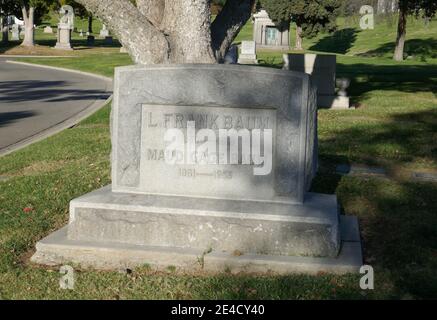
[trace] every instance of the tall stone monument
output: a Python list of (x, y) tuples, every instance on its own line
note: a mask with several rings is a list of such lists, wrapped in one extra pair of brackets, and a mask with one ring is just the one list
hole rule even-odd
[(71, 40), (72, 32), (74, 28), (74, 12), (73, 8), (69, 5), (65, 5), (61, 7), (60, 12), (61, 17), (60, 22), (58, 25), (57, 37), (57, 41), (55, 49), (62, 50), (74, 50), (71, 44)]
[(32, 261), (44, 264), (76, 263), (86, 266), (108, 269), (130, 268), (147, 264), (158, 269), (174, 266), (189, 272), (204, 270), (213, 271), (275, 272), (279, 273), (328, 271), (341, 273), (357, 271), (362, 264), (360, 243), (356, 218), (340, 216), (336, 196), (308, 192), (317, 170), (317, 118), (316, 97), (309, 76), (304, 73), (236, 65), (192, 65), (133, 66), (116, 68), (112, 123), (112, 185), (73, 200), (70, 205), (70, 220), (67, 226), (39, 242)]

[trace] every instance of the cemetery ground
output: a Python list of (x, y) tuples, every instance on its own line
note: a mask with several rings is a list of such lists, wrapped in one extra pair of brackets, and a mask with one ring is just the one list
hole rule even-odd
[[(417, 181), (411, 178), (414, 171), (437, 173), (437, 20), (425, 28), (422, 22), (412, 22), (408, 32), (407, 51), (411, 57), (400, 64), (390, 60), (395, 27), (388, 21), (379, 22), (375, 30), (361, 31), (350, 25), (359, 25), (351, 21), (343, 21), (341, 30), (332, 35), (325, 35), (303, 42), (307, 50), (338, 53), (338, 74), (353, 80), (349, 92), (356, 110), (319, 110), (319, 125), (320, 170), (311, 190), (322, 193), (337, 194), (344, 214), (359, 216), (365, 263), (373, 266), (375, 273), (375, 291), (362, 291), (359, 286), (360, 275), (332, 275), (328, 274), (279, 276), (273, 275), (181, 274), (171, 265), (166, 272), (155, 272), (146, 264), (136, 270), (109, 272), (76, 269), (75, 290), (60, 290), (58, 268), (39, 267), (28, 262), (36, 242), (68, 222), (68, 201), (110, 183), (110, 168), (109, 105), (72, 128), (0, 159), (0, 298), (99, 299), (342, 299), (437, 298), (437, 185), (435, 181)], [(75, 69), (112, 76), (114, 67), (132, 63), (127, 55), (118, 53), (118, 48), (99, 48), (74, 51), (75, 58), (28, 58), (20, 60)], [(336, 165), (353, 164), (384, 168), (387, 175), (341, 175), (336, 173)], [(262, 65), (280, 67), (281, 52), (263, 51), (258, 57)], [(236, 41), (251, 37), (249, 25)], [(76, 45), (84, 41), (75, 37)], [(53, 43), (50, 38), (40, 44)]]

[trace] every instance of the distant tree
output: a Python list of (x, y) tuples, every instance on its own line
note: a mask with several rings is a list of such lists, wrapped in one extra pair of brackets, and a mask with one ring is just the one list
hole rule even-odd
[(21, 8), (21, 16), (24, 21), (25, 27), (25, 32), (24, 39), (21, 45), (32, 47), (35, 45), (34, 36), (34, 25), (41, 23), (42, 19), (49, 11), (49, 9), (54, 0), (18, 0), (19, 4)]
[(281, 28), (288, 27), (291, 21), (296, 22), (296, 40), (295, 49), (302, 50), (302, 38), (305, 37), (309, 38), (313, 37), (322, 31), (326, 31), (333, 32), (336, 28), (336, 18), (338, 17), (343, 0), (260, 0), (260, 4), (268, 13), (271, 19)]
[(404, 57), (404, 48), (405, 44), (406, 34), (407, 19), (408, 15), (412, 15), (417, 17), (430, 18), (436, 15), (437, 9), (437, 0), (399, 0), (399, 13), (397, 33), (396, 44), (393, 59), (397, 61), (402, 61)]

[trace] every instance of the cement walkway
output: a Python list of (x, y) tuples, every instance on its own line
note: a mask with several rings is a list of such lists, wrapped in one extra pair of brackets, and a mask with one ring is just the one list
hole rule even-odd
[(79, 120), (81, 115), (99, 108), (112, 94), (112, 83), (107, 80), (82, 74), (18, 64), (7, 63), (6, 60), (11, 58), (0, 57), (0, 156), (37, 140), (43, 136), (47, 136), (74, 124), (74, 119)]

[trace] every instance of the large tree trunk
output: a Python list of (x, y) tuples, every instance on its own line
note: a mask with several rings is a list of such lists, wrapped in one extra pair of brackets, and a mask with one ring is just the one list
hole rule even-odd
[(2, 33), (2, 43), (7, 44), (9, 41), (9, 32), (7, 22), (7, 16), (5, 16), (1, 18), (1, 23), (0, 25)]
[(25, 32), (24, 39), (21, 45), (23, 46), (32, 47), (35, 45), (34, 38), (34, 8), (30, 7), (28, 11), (27, 10), (25, 6), (23, 6), (22, 9), (22, 13), (23, 15)]
[(296, 35), (295, 46), (295, 50), (303, 50), (302, 39), (302, 26), (299, 24), (297, 24), (296, 27)]
[(407, 14), (407, 9), (401, 6), (400, 8), (399, 15), (398, 26), (396, 44), (394, 55), (393, 59), (397, 61), (403, 61), (404, 49), (405, 42), (406, 36)]
[(94, 16), (90, 15), (88, 17), (88, 31), (91, 35), (93, 32), (93, 17)]
[[(250, 8), (255, 0), (229, 0), (225, 5), (235, 10), (230, 12), (234, 18), (218, 17), (211, 27), (210, 0), (136, 0), (137, 8), (128, 0), (76, 0), (91, 12), (100, 18), (117, 37), (136, 63), (145, 64), (174, 63), (215, 63), (227, 50), (238, 32), (250, 16)], [(217, 57), (214, 52), (218, 52)]]
[(166, 0), (165, 5), (163, 18), (161, 22), (160, 28), (167, 36), (170, 46), (169, 62), (174, 63), (212, 63), (216, 62), (211, 45), (211, 33), (210, 0)]
[(83, 5), (91, 12), (100, 18), (117, 37), (118, 39), (127, 50), (135, 62), (141, 64), (155, 64), (168, 62), (170, 50), (168, 41), (165, 35), (138, 11), (136, 7), (128, 0), (119, 0), (115, 1), (109, 0), (77, 0), (77, 2)]

